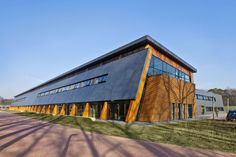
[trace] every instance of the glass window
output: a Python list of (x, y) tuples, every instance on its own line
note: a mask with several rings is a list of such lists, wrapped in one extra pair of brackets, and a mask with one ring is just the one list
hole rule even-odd
[(80, 87), (90, 86), (96, 84), (102, 83), (107, 81), (108, 77), (107, 74), (105, 75), (94, 78), (84, 81), (70, 85), (63, 87), (62, 87), (48, 91), (41, 93), (38, 94), (38, 96), (51, 95), (51, 94), (60, 93), (60, 92), (72, 90), (76, 88), (82, 88)]
[(85, 82), (81, 82), (80, 85), (80, 87), (85, 87)]
[(87, 80), (86, 82), (85, 80), (85, 86), (90, 86), (91, 80)]
[(151, 76), (153, 76), (154, 75), (153, 70), (154, 69), (150, 67), (148, 71), (148, 75)]
[(175, 114), (176, 110), (175, 112), (176, 108), (175, 110), (175, 105), (176, 104), (172, 103), (172, 113), (171, 120), (175, 120), (176, 118), (175, 119)]
[(54, 93), (54, 90), (51, 90), (49, 94), (50, 94), (50, 95)]
[(162, 70), (163, 72), (167, 72), (167, 63), (163, 62), (163, 66)]
[(94, 80), (94, 84), (98, 84), (99, 82), (98, 78), (95, 78)]
[(178, 78), (179, 78), (179, 70), (177, 68), (175, 72), (175, 77)]
[(158, 75), (158, 69), (153, 69), (153, 75)]
[(97, 79), (99, 79), (99, 83), (101, 83), (106, 82), (107, 78), (107, 76), (102, 76)]
[(102, 81), (105, 82), (107, 81), (107, 75), (102, 77)]
[(75, 83), (75, 88), (79, 88), (81, 84), (82, 83), (77, 83), (76, 85)]
[(154, 67), (154, 61), (155, 57), (152, 57), (150, 63), (150, 67)]
[(185, 81), (190, 82), (190, 75), (189, 77), (186, 73), (185, 75)]
[(178, 79), (180, 79), (187, 82), (191, 82), (190, 77), (190, 76), (175, 68), (169, 64), (163, 61), (157, 57), (153, 56), (151, 60), (148, 72), (148, 76), (158, 75), (162, 74), (166, 74), (172, 77), (174, 77)]
[(94, 85), (95, 83), (95, 79), (97, 78), (95, 78), (91, 80), (91, 85)]
[(162, 67), (163, 65), (163, 63), (159, 58), (155, 57), (153, 58), (155, 58), (154, 63), (154, 68), (161, 70), (164, 68)]
[(75, 88), (75, 84), (74, 84), (70, 86), (70, 90), (76, 89)]

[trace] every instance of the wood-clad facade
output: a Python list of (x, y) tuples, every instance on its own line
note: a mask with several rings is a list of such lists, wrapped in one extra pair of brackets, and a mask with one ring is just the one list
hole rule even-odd
[(195, 94), (195, 85), (193, 82), (193, 72), (167, 56), (160, 51), (156, 49), (149, 45), (145, 46), (150, 49), (150, 56), (154, 56), (171, 65), (177, 69), (186, 73), (191, 77), (191, 82), (187, 82), (179, 79), (174, 78), (166, 74), (159, 75), (147, 77), (142, 99), (143, 100), (139, 102), (140, 106), (139, 110), (139, 116), (137, 117), (138, 121), (153, 122), (167, 121), (174, 120), (185, 120), (191, 118), (195, 118), (197, 114), (197, 110)]
[[(193, 117), (196, 116), (197, 110), (196, 112), (195, 89), (195, 85), (192, 83), (188, 83), (181, 80), (178, 80), (167, 75), (162, 75), (160, 76), (152, 76), (147, 79), (146, 87), (141, 105), (140, 112), (139, 121), (152, 122), (176, 120), (182, 120), (190, 118), (188, 111), (188, 105), (192, 105), (193, 109), (192, 111)], [(180, 111), (178, 107), (178, 106), (180, 106)]]
[(188, 119), (196, 116), (195, 86), (193, 74), (197, 70), (154, 40), (150, 36), (146, 36), (111, 52), (90, 62), (51, 80), (45, 83), (16, 96), (13, 104), (11, 110), (43, 113), (57, 115), (82, 116), (88, 118), (92, 118), (104, 120), (120, 120), (128, 122), (140, 121), (147, 122), (153, 122)]

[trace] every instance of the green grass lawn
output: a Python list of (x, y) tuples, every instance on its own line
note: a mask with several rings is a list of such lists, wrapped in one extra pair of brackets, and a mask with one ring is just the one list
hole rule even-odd
[(44, 121), (49, 121), (53, 123), (65, 125), (71, 127), (78, 128), (87, 131), (99, 133), (109, 135), (120, 136), (140, 140), (150, 141), (158, 143), (165, 143), (174, 144), (182, 146), (194, 147), (199, 148), (213, 150), (236, 153), (236, 122), (229, 122), (218, 120), (203, 120), (187, 122), (182, 122), (175, 124), (167, 124), (146, 126), (144, 125), (124, 124), (120, 124), (112, 122), (107, 122), (93, 121), (89, 119), (80, 117), (60, 116), (55, 116), (43, 114), (29, 113), (15, 113), (19, 115), (27, 116)]

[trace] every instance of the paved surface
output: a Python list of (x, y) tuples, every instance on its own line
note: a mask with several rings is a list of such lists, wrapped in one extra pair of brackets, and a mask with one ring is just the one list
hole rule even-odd
[(84, 157), (96, 156), (107, 157), (118, 157), (122, 156), (129, 157), (133, 156), (138, 157), (150, 157), (154, 156), (161, 157), (206, 157), (204, 156), (225, 157), (236, 156), (236, 155), (217, 152), (212, 152), (204, 150), (186, 148), (178, 146), (165, 144), (157, 144), (133, 140), (119, 137), (109, 136), (86, 132), (82, 130), (42, 122), (25, 117), (15, 115), (10, 113), (0, 112), (0, 157), (22, 157), (20, 156), (29, 157), (62, 157), (60, 156), (77, 157), (81, 156)]

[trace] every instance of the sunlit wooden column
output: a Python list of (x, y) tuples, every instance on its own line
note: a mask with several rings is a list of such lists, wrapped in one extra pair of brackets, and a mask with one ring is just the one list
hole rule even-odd
[(78, 108), (76, 104), (73, 104), (72, 109), (70, 113), (70, 116), (77, 116), (78, 110)]
[(46, 113), (49, 114), (51, 114), (51, 105), (48, 105)]
[(66, 115), (66, 107), (64, 103), (61, 109), (60, 114), (61, 115)]
[(85, 108), (83, 113), (83, 117), (89, 117), (90, 115), (91, 110), (91, 106), (90, 103), (86, 103)]
[(52, 115), (53, 114), (54, 115), (58, 115), (59, 113), (59, 109), (58, 105), (55, 105), (53, 109)]
[(47, 114), (48, 106), (49, 105), (45, 105), (45, 112), (43, 113)]
[(34, 105), (33, 110), (33, 112), (36, 112), (37, 106)]
[(110, 110), (109, 106), (107, 102), (104, 102), (104, 103), (100, 117), (101, 120), (108, 120), (110, 115)]
[(37, 107), (39, 107), (35, 105), (34, 112), (37, 112)]
[(42, 109), (40, 113), (45, 113), (46, 111), (45, 104), (42, 108)]
[(38, 113), (40, 113), (41, 107), (42, 106), (37, 106), (36, 111)]
[(144, 67), (141, 78), (137, 93), (136, 98), (135, 100), (131, 100), (130, 103), (128, 112), (126, 116), (126, 120), (124, 121), (129, 122), (134, 122), (136, 119), (138, 113), (139, 105), (140, 107), (140, 102), (142, 97), (145, 84), (150, 63), (152, 56), (152, 51), (154, 51), (155, 50), (151, 47), (153, 46), (148, 45), (144, 47), (149, 49), (148, 55), (146, 59)]

